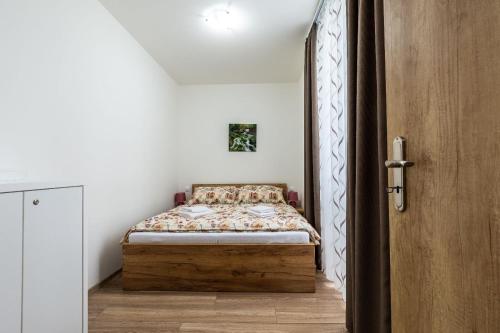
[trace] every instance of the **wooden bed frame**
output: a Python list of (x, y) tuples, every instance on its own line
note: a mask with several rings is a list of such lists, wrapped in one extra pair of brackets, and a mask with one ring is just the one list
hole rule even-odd
[[(307, 244), (194, 244), (178, 245), (152, 244), (129, 244), (126, 240), (123, 244), (123, 289), (133, 291), (220, 291), (243, 292), (315, 292), (315, 245), (311, 243)], [(225, 186), (229, 185), (242, 186), (246, 184), (193, 184), (193, 190), (200, 186)], [(286, 184), (265, 184), (282, 187), (285, 195), (287, 191)]]

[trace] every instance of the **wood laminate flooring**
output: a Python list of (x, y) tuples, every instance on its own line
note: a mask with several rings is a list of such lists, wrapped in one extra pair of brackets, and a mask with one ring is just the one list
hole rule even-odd
[(333, 288), (333, 284), (319, 274), (316, 276), (317, 286), (315, 293), (254, 293), (196, 292), (124, 292), (121, 288), (121, 275), (118, 274), (99, 289), (89, 293), (89, 333), (183, 333), (187, 332), (228, 333), (244, 332), (253, 333), (345, 333), (345, 306), (338, 291)]

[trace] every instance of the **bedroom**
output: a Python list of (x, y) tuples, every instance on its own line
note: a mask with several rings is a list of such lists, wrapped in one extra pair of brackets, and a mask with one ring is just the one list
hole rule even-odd
[(0, 56), (0, 205), (2, 272), (0, 279), (0, 332), (397, 332), (500, 332), (500, 236), (498, 180), (500, 114), (494, 109), (498, 103), (500, 31), (500, 5), (491, 0), (477, 4), (467, 1), (430, 2), (330, 0), (85, 0), (0, 1), (1, 49)]

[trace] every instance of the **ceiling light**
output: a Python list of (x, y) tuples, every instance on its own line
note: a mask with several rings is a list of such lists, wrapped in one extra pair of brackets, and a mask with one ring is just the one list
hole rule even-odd
[(220, 4), (209, 8), (202, 15), (203, 19), (208, 26), (213, 30), (219, 32), (234, 32), (238, 30), (243, 27), (243, 22), (242, 15), (233, 7), (228, 4)]

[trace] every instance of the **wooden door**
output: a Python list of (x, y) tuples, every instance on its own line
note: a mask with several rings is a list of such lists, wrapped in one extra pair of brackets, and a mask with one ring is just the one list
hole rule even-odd
[(407, 138), (407, 159), (416, 162), (414, 167), (407, 169), (407, 210), (401, 214), (392, 207), (394, 198), (390, 198), (391, 277), (393, 333), (400, 333), (462, 333), (500, 333), (500, 0), (420, 0), (416, 1), (386, 0), (384, 4), (386, 60), (388, 137), (388, 155), (392, 156), (392, 141), (397, 135)]
[(24, 241), (23, 308), (23, 333), (72, 333), (83, 332), (83, 276), (82, 272), (83, 264), (82, 219), (82, 187), (77, 187), (67, 188), (42, 190), (25, 192), (24, 209)]
[(0, 332), (4, 332), (21, 333), (21, 306), (22, 284), (22, 252), (23, 212), (23, 192), (16, 193), (6, 193), (0, 194), (0, 256), (1, 260), (0, 273)]

